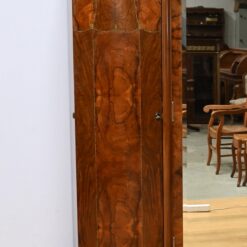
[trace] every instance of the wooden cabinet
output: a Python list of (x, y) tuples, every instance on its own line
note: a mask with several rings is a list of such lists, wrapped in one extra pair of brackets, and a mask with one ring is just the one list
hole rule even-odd
[(187, 50), (192, 51), (209, 51), (207, 52), (218, 51), (224, 47), (224, 9), (197, 7), (192, 8), (186, 8), (187, 14)]
[(189, 124), (198, 124), (207, 123), (209, 116), (203, 112), (203, 106), (210, 104), (215, 104), (219, 103), (219, 68), (219, 52), (201, 52), (187, 52), (186, 60), (187, 62), (187, 77), (185, 89), (186, 93), (187, 109), (187, 118)]
[(187, 34), (186, 61), (187, 79), (184, 86), (185, 90), (187, 106), (187, 119), (189, 124), (200, 124), (207, 123), (209, 116), (203, 112), (203, 107), (208, 104), (214, 104), (219, 103), (220, 98), (219, 77), (219, 51), (224, 48), (224, 9), (197, 7), (193, 8), (187, 8)]
[[(174, 148), (181, 148), (181, 136), (182, 132), (180, 119), (181, 101), (175, 102), (171, 119), (172, 100), (171, 93), (180, 94), (181, 37), (180, 10), (180, 1), (169, 1), (143, 0), (139, 1), (125, 0), (112, 1), (104, 0), (73, 0), (74, 18), (74, 60), (75, 82), (75, 107), (78, 217), (79, 247), (158, 247), (171, 246), (173, 240), (177, 247), (182, 246), (182, 179), (181, 154)], [(171, 30), (171, 33), (163, 32), (161, 30)], [(170, 81), (174, 81), (174, 87), (170, 86)], [(168, 26), (173, 18), (174, 25)], [(172, 203), (173, 197), (176, 202)], [(174, 132), (180, 130), (179, 134)]]

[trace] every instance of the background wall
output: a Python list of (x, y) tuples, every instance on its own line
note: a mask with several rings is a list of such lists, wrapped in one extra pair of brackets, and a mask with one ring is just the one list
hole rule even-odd
[(1, 33), (0, 48), (0, 174), (0, 247), (71, 247), (75, 245), (73, 235), (74, 219), (73, 178), (73, 153), (71, 149), (71, 70), (71, 55), (70, 20), (69, 7), (66, 0), (13, 0), (11, 1), (2, 1), (0, 6), (0, 27)]
[(186, 0), (186, 6), (189, 7), (202, 6), (207, 7), (220, 8), (224, 8), (225, 10), (225, 42), (231, 47), (236, 47), (236, 36), (237, 22), (236, 24), (237, 15), (234, 11), (234, 1), (232, 0)]

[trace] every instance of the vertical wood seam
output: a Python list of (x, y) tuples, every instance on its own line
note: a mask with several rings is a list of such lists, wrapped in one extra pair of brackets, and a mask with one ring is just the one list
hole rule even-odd
[(171, 240), (172, 230), (172, 222), (171, 217), (172, 213), (171, 208), (172, 195), (171, 190), (171, 153), (171, 121), (170, 117), (171, 115), (171, 22), (171, 12), (170, 0), (163, 0), (162, 3), (162, 68), (163, 102), (163, 111), (164, 117), (163, 128), (163, 169), (164, 203), (164, 247), (170, 247), (172, 243)]

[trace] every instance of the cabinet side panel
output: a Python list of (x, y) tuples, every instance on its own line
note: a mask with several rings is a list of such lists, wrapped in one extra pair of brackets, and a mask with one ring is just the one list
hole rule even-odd
[(153, 33), (142, 31), (141, 34), (141, 80), (142, 102), (142, 155), (143, 163), (142, 167), (143, 181), (142, 189), (143, 193), (143, 246), (148, 247), (152, 246), (157, 247), (164, 247), (163, 232), (163, 180), (162, 143), (162, 120), (155, 120), (155, 113), (162, 113), (162, 92), (161, 55), (161, 34), (157, 32)]
[(96, 155), (98, 190), (98, 225), (99, 223), (98, 235), (99, 247), (106, 247), (115, 246), (124, 247), (135, 247), (142, 246), (141, 226), (142, 222), (141, 199), (141, 165), (140, 142), (140, 114), (139, 103), (140, 99), (139, 90), (139, 31), (135, 32), (99, 32), (96, 37), (96, 52), (95, 57), (96, 67)]
[(79, 247), (97, 247), (97, 233), (96, 210), (96, 176), (95, 157), (94, 116), (94, 90), (93, 67), (93, 34), (92, 30), (87, 32), (74, 32), (74, 53), (75, 89), (75, 108), (76, 130), (76, 148), (77, 170), (77, 189), (78, 211), (78, 221), (79, 243)]

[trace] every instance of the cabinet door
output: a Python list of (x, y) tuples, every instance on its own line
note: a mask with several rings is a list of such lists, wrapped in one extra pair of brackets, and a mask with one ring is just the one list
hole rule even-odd
[[(77, 166), (78, 227), (79, 235), (79, 247), (165, 247), (166, 238), (172, 239), (171, 235), (173, 230), (165, 231), (165, 225), (172, 229), (172, 222), (164, 215), (165, 209), (164, 199), (170, 203), (170, 196), (178, 197), (175, 193), (169, 195), (169, 199), (164, 189), (163, 136), (163, 122), (162, 118), (163, 104), (163, 87), (162, 66), (166, 54), (162, 55), (166, 50), (162, 45), (162, 30), (161, 25), (162, 1), (152, 0), (141, 0), (137, 1), (129, 0), (73, 0), (74, 24), (74, 55), (75, 89), (76, 152)], [(179, 33), (179, 25), (173, 27), (176, 32), (172, 33), (178, 38)], [(173, 215), (178, 226), (178, 212)], [(173, 16), (179, 24), (177, 15)], [(164, 232), (170, 232), (168, 237)], [(177, 204), (173, 206), (178, 210)], [(179, 54), (175, 46), (174, 50)], [(179, 69), (175, 63), (175, 69)], [(168, 7), (169, 3), (164, 1)], [(175, 169), (171, 171), (178, 173)], [(172, 162), (167, 165), (172, 166)]]

